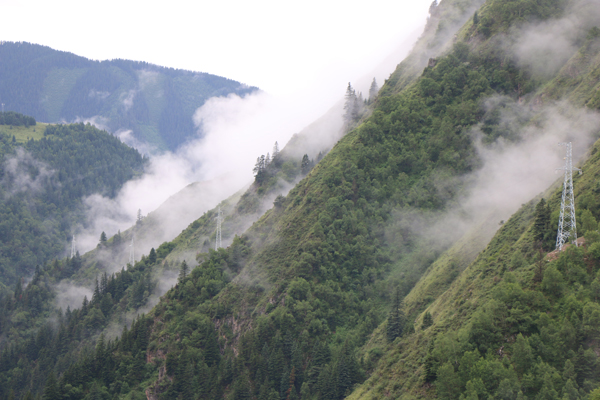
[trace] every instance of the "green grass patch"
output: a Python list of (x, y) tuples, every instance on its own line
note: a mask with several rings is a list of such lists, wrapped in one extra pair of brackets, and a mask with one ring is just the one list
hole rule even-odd
[(38, 122), (35, 126), (31, 126), (27, 127), (23, 126), (18, 126), (0, 125), (0, 133), (8, 135), (10, 137), (15, 137), (16, 142), (21, 143), (25, 143), (31, 139), (35, 140), (39, 140), (44, 137), (44, 133), (46, 128), (49, 124), (43, 123)]

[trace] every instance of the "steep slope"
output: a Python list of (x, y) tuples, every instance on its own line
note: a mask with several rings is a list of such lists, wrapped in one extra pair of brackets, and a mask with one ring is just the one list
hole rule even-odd
[[(473, 230), (437, 260), (406, 297), (402, 308), (409, 332), (391, 344), (385, 339), (386, 324), (382, 325), (361, 352), (371, 366), (376, 365), (371, 378), (349, 397), (355, 399), (388, 396), (399, 398), (434, 397), (453, 399), (467, 397), (521, 398), (584, 397), (598, 385), (596, 357), (599, 352), (596, 341), (598, 298), (594, 291), (597, 266), (593, 250), (597, 235), (597, 200), (594, 181), (598, 173), (597, 142), (583, 168), (584, 175), (575, 178), (580, 233), (586, 233), (586, 249), (570, 249), (550, 264), (542, 255), (541, 245), (548, 251), (553, 242), (542, 244), (540, 237), (554, 238), (560, 200), (556, 184), (543, 196), (550, 199), (546, 219), (549, 223), (545, 235), (539, 232), (540, 211), (534, 210), (539, 198), (526, 205), (508, 221), (472, 264), (473, 250), (479, 247), (471, 240), (481, 237), (478, 229)], [(597, 28), (593, 27), (578, 39), (572, 51), (562, 54), (563, 62), (556, 68), (557, 74), (542, 76), (529, 66), (540, 88), (528, 95), (534, 110), (557, 99), (569, 99), (570, 104), (598, 108), (595, 99), (598, 88), (597, 70), (599, 66)], [(468, 25), (462, 31), (465, 40), (476, 42), (478, 31)], [(491, 11), (496, 3), (488, 3), (479, 13), (489, 20), (499, 18)], [(590, 20), (600, 23), (594, 10)], [(558, 27), (563, 20), (558, 18), (552, 21)], [(413, 321), (418, 332), (410, 334)], [(541, 115), (529, 121), (536, 125)], [(564, 348), (563, 354), (550, 350)], [(464, 258), (467, 247), (471, 255)], [(578, 140), (576, 131), (572, 137)]]
[(235, 179), (234, 175), (224, 175), (210, 181), (194, 182), (166, 200), (160, 207), (145, 216), (130, 228), (107, 240), (106, 244), (91, 251), (82, 256), (83, 268), (73, 279), (79, 284), (93, 285), (93, 279), (98, 274), (119, 269), (129, 261), (131, 239), (134, 234), (136, 259), (163, 244), (168, 245), (171, 250), (166, 259), (172, 265), (181, 263), (184, 259), (190, 267), (197, 265), (196, 256), (199, 252), (206, 253), (211, 248), (215, 249), (215, 238), (217, 203), (221, 209), (223, 218), (222, 229), (223, 246), (227, 247), (237, 235), (241, 235), (285, 194), (330, 150), (344, 133), (341, 115), (341, 105), (337, 104), (316, 121), (293, 136), (282, 150), (275, 144), (268, 166), (256, 176), (254, 182), (223, 201), (222, 188), (229, 178)]
[[(600, 173), (600, 142), (595, 143), (589, 159), (582, 167), (583, 175), (574, 178), (579, 221), (579, 233), (585, 235), (585, 246), (577, 248), (572, 246), (558, 256), (547, 257), (536, 238), (547, 232), (553, 235), (555, 224), (549, 224), (549, 215), (560, 207), (561, 188), (552, 188), (545, 195), (548, 199), (548, 210), (538, 206), (539, 198), (525, 205), (504, 225), (482, 253), (447, 288), (435, 294), (435, 299), (423, 314), (418, 303), (424, 299), (418, 288), (426, 284), (426, 276), (405, 299), (404, 309), (409, 319), (416, 318), (416, 332), (407, 334), (389, 345), (379, 332), (373, 340), (370, 351), (376, 348), (387, 350), (369, 380), (349, 398), (379, 398), (383, 395), (400, 398), (431, 397), (454, 399), (460, 395), (486, 397), (515, 398), (519, 396), (584, 398), (590, 391), (600, 385), (598, 378), (598, 334), (600, 327), (598, 230), (598, 209), (597, 178)], [(425, 312), (432, 316), (432, 324), (423, 324)], [(548, 222), (540, 225), (545, 213)]]
[[(395, 285), (401, 285), (405, 294), (441, 249), (431, 252), (429, 243), (418, 243), (414, 234), (390, 241), (386, 229), (393, 221), (392, 209), (415, 208), (433, 213), (444, 208), (451, 192), (440, 190), (439, 182), (470, 170), (477, 164), (468, 129), (485, 115), (478, 105), (478, 100), (497, 91), (512, 91), (524, 79), (513, 66), (507, 65), (505, 86), (490, 84), (492, 74), (496, 71), (494, 53), (487, 53), (485, 58), (470, 54), (467, 46), (455, 46), (453, 53), (439, 60), (434, 68), (427, 69), (420, 84), (410, 86), (399, 94), (380, 97), (372, 116), (356, 130), (346, 135), (318, 165), (284, 198), (228, 249), (214, 252), (159, 303), (151, 319), (143, 319), (143, 325), (153, 321), (148, 344), (149, 356), (156, 364), (154, 371), (131, 380), (107, 376), (102, 385), (120, 390), (125, 383), (132, 391), (148, 390), (167, 399), (192, 393), (205, 393), (218, 398), (222, 392), (237, 395), (252, 392), (258, 395), (303, 393), (303, 396), (341, 397), (363, 378), (364, 372), (353, 354), (384, 317), (384, 308)], [(122, 352), (116, 348), (108, 352), (112, 358), (140, 352), (129, 347)], [(77, 377), (71, 374), (64, 374), (62, 385)], [(215, 346), (220, 340), (222, 352), (215, 354)], [(89, 379), (85, 378), (84, 390), (90, 390)], [(87, 370), (83, 363), (72, 372)], [(190, 377), (209, 373), (208, 379)], [(221, 340), (212, 336), (216, 326)], [(232, 382), (233, 373), (244, 378)]]
[[(535, 256), (530, 225), (534, 202), (506, 223), (484, 253), (470, 264), (487, 241), (476, 228), (461, 239), (461, 229), (442, 242), (422, 234), (417, 225), (431, 224), (468, 192), (468, 176), (483, 163), (473, 136), (476, 131), (483, 146), (520, 141), (518, 125), (536, 125), (535, 112), (509, 126), (498, 116), (502, 110), (490, 106), (489, 98), (509, 99), (514, 104), (543, 104), (543, 91), (560, 86), (557, 75), (572, 53), (547, 74), (513, 54), (504, 42), (517, 24), (562, 17), (572, 6), (559, 2), (489, 1), (473, 16), (477, 4), (446, 0), (433, 8), (423, 46), (448, 52), (434, 55), (420, 75), (414, 60), (407, 60), (384, 85), (369, 117), (347, 135), (291, 190), (227, 248), (198, 255), (198, 266), (191, 271), (182, 263), (177, 283), (148, 315), (141, 316), (113, 342), (100, 339), (94, 351), (60, 347), (85, 327), (81, 319), (113, 313), (122, 305), (115, 301), (116, 286), (99, 285), (94, 301), (58, 323), (57, 331), (47, 330), (42, 345), (20, 364), (33, 365), (47, 347), (66, 361), (58, 365), (45, 365), (38, 375), (20, 375), (39, 394), (41, 380), (48, 376), (44, 392), (46, 397), (198, 398), (337, 399), (348, 396), (374, 398), (389, 396), (458, 398), (461, 394), (517, 399), (519, 392), (544, 398), (583, 396), (597, 385), (594, 352), (595, 307), (588, 283), (597, 266), (585, 271), (584, 254), (567, 254), (535, 277), (542, 291), (526, 279)], [(198, 245), (214, 214), (208, 213), (172, 243), (164, 244), (132, 268), (146, 273), (188, 239)], [(19, 371), (14, 355), (27, 346), (4, 351), (3, 360), (12, 360), (2, 373), (6, 398), (11, 388), (23, 395), (27, 389), (9, 382)], [(595, 197), (582, 184), (589, 174), (587, 166), (578, 182), (578, 200), (597, 212)], [(257, 176), (257, 182), (238, 204), (252, 206), (252, 196), (268, 190), (269, 174)], [(456, 35), (447, 35), (442, 23), (460, 13), (462, 22), (472, 16)], [(407, 293), (405, 310), (411, 322), (402, 324), (398, 303)], [(563, 343), (582, 347), (560, 356), (554, 351)], [(576, 45), (585, 40), (592, 27), (582, 23), (583, 38), (576, 36)], [(591, 66), (582, 78), (592, 83), (595, 67)], [(575, 93), (577, 85), (569, 85), (559, 96)], [(589, 104), (594, 93), (589, 90), (579, 104)], [(516, 270), (503, 278), (495, 273), (503, 268)], [(143, 296), (149, 285), (139, 283), (136, 290)], [(503, 355), (526, 354), (521, 362)], [(581, 217), (593, 225), (594, 214)], [(521, 350), (513, 350), (511, 335)], [(124, 270), (111, 279), (123, 279)], [(556, 210), (555, 194), (549, 204)], [(557, 289), (570, 296), (555, 296)]]
[(21, 42), (1, 42), (0, 47), (0, 101), (5, 104), (6, 109), (34, 116), (38, 121), (51, 122), (67, 121), (72, 122), (91, 120), (113, 132), (131, 130), (134, 137), (161, 150), (174, 150), (196, 133), (192, 118), (195, 111), (209, 98), (215, 96), (225, 96), (231, 93), (242, 95), (253, 92), (256, 88), (246, 86), (235, 81), (205, 73), (171, 69), (145, 63), (125, 60), (93, 61), (68, 53), (54, 50), (48, 47)]

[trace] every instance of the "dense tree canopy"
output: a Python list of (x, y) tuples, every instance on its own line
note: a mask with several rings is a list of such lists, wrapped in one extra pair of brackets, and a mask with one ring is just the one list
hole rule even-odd
[(95, 61), (43, 46), (22, 42), (1, 42), (0, 47), (0, 102), (5, 103), (6, 109), (33, 116), (36, 120), (46, 122), (73, 121), (91, 118), (106, 126), (113, 132), (122, 129), (132, 130), (133, 135), (160, 148), (174, 150), (197, 132), (193, 122), (193, 114), (209, 97), (222, 96), (234, 93), (242, 96), (257, 89), (219, 76), (156, 66), (148, 63), (125, 60)]
[(5, 135), (0, 135), (0, 173), (3, 183), (0, 188), (0, 285), (14, 285), (18, 277), (31, 275), (36, 265), (41, 265), (62, 254), (72, 236), (75, 225), (84, 221), (82, 198), (95, 193), (113, 197), (124, 183), (143, 171), (144, 160), (137, 151), (124, 145), (115, 137), (88, 124), (48, 126), (42, 140), (30, 140), (23, 145), (15, 143)]

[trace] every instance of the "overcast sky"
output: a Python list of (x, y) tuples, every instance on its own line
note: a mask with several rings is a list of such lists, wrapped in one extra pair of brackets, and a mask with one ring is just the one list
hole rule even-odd
[(0, 12), (3, 16), (0, 26), (0, 40), (32, 42), (97, 60), (118, 58), (145, 61), (159, 65), (210, 73), (230, 78), (262, 89), (270, 93), (288, 95), (296, 91), (328, 83), (340, 87), (342, 96), (346, 83), (363, 74), (367, 74), (410, 35), (421, 28), (425, 22), (430, 0), (377, 0), (347, 1), (306, 0), (297, 2), (266, 0), (234, 0), (149, 2), (118, 0), (95, 1), (43, 0), (0, 0)]

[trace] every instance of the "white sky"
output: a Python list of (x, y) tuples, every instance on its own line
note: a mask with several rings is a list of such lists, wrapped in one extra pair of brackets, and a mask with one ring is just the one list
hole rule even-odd
[(266, 0), (171, 1), (167, 2), (111, 0), (97, 2), (62, 0), (0, 0), (0, 15), (4, 16), (0, 25), (0, 40), (32, 42), (97, 60), (120, 58), (143, 61), (160, 65), (216, 74), (258, 87), (270, 93), (287, 95), (326, 83), (340, 87), (339, 92), (342, 96), (346, 83), (368, 73), (408, 37), (424, 24), (431, 0), (371, 0), (353, 1), (306, 0), (297, 2)]

